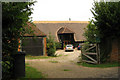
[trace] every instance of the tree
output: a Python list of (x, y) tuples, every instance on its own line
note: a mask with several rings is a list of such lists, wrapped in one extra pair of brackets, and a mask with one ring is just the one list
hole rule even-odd
[(99, 42), (99, 38), (98, 35), (99, 37), (99, 32), (97, 28), (93, 23), (93, 20), (91, 20), (87, 26), (87, 28), (85, 28), (85, 33), (83, 34), (86, 38), (88, 42), (89, 41), (91, 43), (98, 43)]
[[(13, 63), (12, 63), (14, 59), (11, 57), (15, 54), (17, 54), (18, 44), (19, 46), (18, 39), (21, 38), (22, 40), (24, 33), (25, 35), (26, 31), (24, 27), (26, 24), (27, 26), (26, 22), (30, 21), (30, 18), (29, 17), (32, 13), (32, 8), (29, 6), (31, 6), (36, 2), (3, 2), (2, 5), (2, 59), (3, 63), (2, 61), (3, 65), (2, 67), (3, 69), (3, 79), (9, 75), (11, 75), (12, 71)], [(8, 74), (4, 76), (5, 71), (8, 71)], [(9, 68), (6, 67), (10, 66), (9, 67)]]
[[(93, 21), (92, 25), (90, 21), (90, 23), (87, 27), (88, 30), (86, 30), (85, 35), (88, 41), (95, 42), (95, 38), (101, 41), (99, 42), (100, 46), (100, 54), (101, 62), (106, 62), (107, 60), (110, 56), (111, 47), (112, 39), (118, 38), (120, 35), (120, 24), (119, 26), (120, 20), (120, 2), (107, 2), (103, 1), (105, 2), (94, 2), (93, 7), (91, 11), (93, 14), (94, 16), (93, 19), (92, 23)], [(93, 35), (97, 32), (98, 33), (97, 38)]]
[(100, 36), (98, 36), (102, 39), (101, 40), (107, 37), (111, 37), (116, 38), (120, 36), (120, 24), (119, 26), (120, 20), (120, 2), (94, 2), (93, 8), (92, 8), (91, 12), (92, 12), (94, 16), (94, 20), (93, 22), (98, 29), (100, 33)]

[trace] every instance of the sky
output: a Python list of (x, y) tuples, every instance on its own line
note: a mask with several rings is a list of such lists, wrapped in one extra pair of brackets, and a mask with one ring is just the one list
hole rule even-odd
[(32, 6), (34, 10), (33, 9), (33, 14), (31, 16), (33, 21), (69, 21), (69, 17), (71, 20), (72, 21), (89, 21), (89, 18), (92, 18), (93, 16), (90, 10), (93, 6), (92, 3), (93, 5), (93, 0), (35, 0), (37, 1), (34, 6)]

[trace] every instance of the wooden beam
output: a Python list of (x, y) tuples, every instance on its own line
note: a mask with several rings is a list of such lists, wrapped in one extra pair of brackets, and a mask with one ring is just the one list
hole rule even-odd
[(100, 47), (98, 43), (98, 64), (100, 64)]
[(85, 50), (86, 51), (87, 51), (97, 46), (95, 45)]
[(44, 56), (47, 56), (46, 44), (47, 42), (46, 41), (46, 37), (42, 38), (44, 39)]
[(82, 60), (84, 62), (92, 63), (97, 64), (97, 63), (92, 61)]
[(97, 61), (91, 57), (83, 53), (83, 55), (87, 57), (93, 61), (97, 63)]
[(97, 55), (97, 53), (85, 53), (83, 54), (93, 55)]

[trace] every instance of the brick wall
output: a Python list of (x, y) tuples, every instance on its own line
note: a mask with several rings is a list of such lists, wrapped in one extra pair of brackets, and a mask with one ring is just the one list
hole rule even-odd
[(120, 41), (119, 43), (120, 39), (114, 39), (112, 42), (112, 47), (110, 59), (111, 63), (113, 61), (120, 61)]

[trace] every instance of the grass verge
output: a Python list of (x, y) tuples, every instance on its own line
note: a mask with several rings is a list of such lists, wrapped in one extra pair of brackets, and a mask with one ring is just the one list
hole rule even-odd
[(62, 71), (71, 71), (69, 69), (65, 69)]
[(61, 54), (56, 57), (59, 57), (64, 56)]
[(24, 57), (27, 59), (47, 59), (52, 58), (54, 57), (46, 56), (34, 56), (28, 55)]
[(46, 77), (44, 76), (43, 75), (43, 74), (35, 69), (36, 68), (30, 67), (28, 63), (26, 63), (25, 66), (25, 77), (17, 79), (18, 80), (29, 80), (27, 79), (31, 80), (35, 78), (41, 78), (42, 79)]
[(44, 77), (41, 72), (37, 71), (36, 69), (29, 66), (26, 66), (26, 74), (25, 78), (44, 78)]
[(89, 67), (102, 68), (115, 67), (120, 67), (120, 63), (116, 62), (109, 63), (97, 64), (91, 64), (83, 62), (84, 63), (78, 63), (76, 64), (81, 65), (85, 67)]
[(48, 62), (54, 63), (58, 63), (58, 61), (50, 61)]
[(67, 56), (69, 55), (65, 55), (63, 56)]

